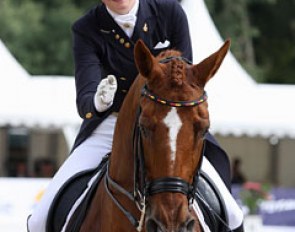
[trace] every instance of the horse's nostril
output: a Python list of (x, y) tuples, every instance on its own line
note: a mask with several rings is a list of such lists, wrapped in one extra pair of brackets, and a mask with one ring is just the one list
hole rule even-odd
[(146, 228), (147, 232), (163, 232), (160, 227), (155, 220), (151, 219), (149, 219), (146, 223)]
[(195, 220), (193, 219), (189, 219), (186, 224), (186, 228), (188, 232), (192, 232), (194, 229), (195, 224)]
[[(153, 219), (149, 219), (146, 223), (146, 231), (149, 232), (164, 232), (163, 228)], [(194, 231), (195, 221), (194, 219), (189, 219), (185, 224), (179, 231), (180, 232), (192, 232)]]

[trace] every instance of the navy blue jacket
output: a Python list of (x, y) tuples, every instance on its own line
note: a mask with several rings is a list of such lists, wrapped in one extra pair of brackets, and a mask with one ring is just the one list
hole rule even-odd
[[(75, 141), (74, 148), (81, 144), (108, 115), (113, 112), (118, 112), (123, 101), (130, 87), (138, 73), (135, 65), (133, 52), (135, 43), (138, 39), (142, 39), (155, 56), (161, 52), (161, 49), (154, 49), (155, 45), (161, 42), (170, 41), (170, 45), (168, 48), (181, 51), (183, 57), (192, 60), (192, 50), (188, 26), (187, 18), (180, 4), (175, 0), (140, 0), (136, 23), (133, 35), (130, 39), (113, 19), (109, 14), (104, 4), (100, 4), (92, 9), (73, 24), (74, 53), (75, 65), (76, 96), (78, 112), (83, 121), (78, 135)], [(108, 74), (112, 74), (117, 77), (118, 87), (112, 107), (105, 112), (100, 113), (96, 111), (93, 101), (97, 86)]]

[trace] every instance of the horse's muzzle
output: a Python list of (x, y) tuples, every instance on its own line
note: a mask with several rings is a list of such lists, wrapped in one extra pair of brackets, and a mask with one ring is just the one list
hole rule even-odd
[(183, 225), (175, 227), (172, 226), (167, 228), (159, 222), (151, 218), (146, 222), (146, 231), (149, 232), (195, 232), (194, 228), (195, 226), (195, 219), (192, 218), (183, 223)]
[(195, 215), (193, 211), (189, 207), (188, 200), (186, 196), (180, 193), (161, 193), (153, 196), (148, 205), (146, 213), (146, 219), (145, 224), (146, 232), (197, 232), (196, 228), (198, 228), (198, 220)]

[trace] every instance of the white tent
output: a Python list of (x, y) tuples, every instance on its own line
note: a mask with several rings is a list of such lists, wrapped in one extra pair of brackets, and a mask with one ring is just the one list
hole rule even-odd
[(73, 134), (80, 122), (81, 121), (77, 113), (75, 103), (75, 88), (73, 78), (67, 77), (52, 77), (46, 76), (32, 77), (22, 68), (0, 40), (0, 123), (0, 127), (9, 125), (15, 127), (23, 126), (33, 128), (59, 128), (64, 130), (69, 145), (73, 143), (74, 135)]
[(5, 47), (0, 40), (0, 107), (0, 125), (6, 125), (19, 126), (23, 125), (31, 127), (61, 127), (78, 124), (79, 122), (75, 106), (75, 90), (73, 78), (65, 77), (48, 77), (42, 76), (36, 77), (32, 77), (22, 68)]
[[(266, 137), (274, 135), (280, 137), (288, 136), (295, 137), (295, 110), (292, 106), (292, 100), (295, 99), (295, 86), (291, 85), (257, 84), (244, 70), (230, 53), (226, 58), (216, 76), (208, 83), (207, 90), (209, 95), (209, 99), (211, 123), (211, 129), (213, 133), (241, 135), (245, 134), (249, 136), (254, 136), (258, 135)], [(182, 0), (183, 7), (187, 14), (189, 23), (192, 40), (194, 55), (194, 62), (196, 63), (203, 59), (215, 51), (221, 46), (223, 42), (208, 12), (203, 0)]]
[[(212, 132), (216, 133), (240, 135), (245, 134), (251, 136), (257, 135), (268, 136), (274, 135), (295, 137), (295, 111), (291, 106), (291, 100), (295, 98), (295, 86), (265, 85), (257, 84), (244, 70), (230, 53), (226, 58), (220, 70), (214, 79), (209, 82), (208, 87)], [(32, 77), (19, 65), (0, 40), (0, 126), (7, 125), (48, 128), (53, 127), (62, 128), (67, 132), (73, 132), (68, 128), (77, 128), (81, 121), (77, 113), (75, 103), (75, 90), (73, 78), (63, 77)], [(195, 63), (206, 57), (221, 46), (222, 41), (209, 15), (203, 0), (183, 0), (182, 4), (188, 16), (192, 39)], [(72, 133), (69, 137), (71, 145), (73, 137)]]

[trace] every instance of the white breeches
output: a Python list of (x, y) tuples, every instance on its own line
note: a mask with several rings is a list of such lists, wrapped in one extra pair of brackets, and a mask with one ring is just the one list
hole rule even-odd
[[(64, 183), (70, 178), (76, 174), (85, 170), (92, 169), (98, 166), (104, 156), (111, 151), (114, 129), (117, 117), (113, 115), (111, 115), (101, 123), (94, 131), (92, 135), (76, 148), (63, 164), (53, 178), (40, 202), (39, 202), (28, 221), (29, 232), (46, 232), (46, 223), (49, 209), (55, 196)], [(243, 215), (241, 210), (227, 189), (223, 182), (214, 168), (207, 159), (208, 158), (204, 157), (201, 169), (210, 176), (215, 183), (224, 199), (229, 220), (229, 228), (234, 229), (241, 225), (243, 219)]]
[(57, 193), (64, 183), (70, 178), (79, 172), (97, 167), (98, 165), (106, 154), (111, 151), (114, 127), (115, 127), (117, 116), (111, 115), (101, 123), (94, 131), (92, 135), (76, 148), (66, 160), (60, 168), (53, 178), (40, 202), (37, 205), (28, 221), (28, 227), (30, 232), (46, 232), (46, 223), (49, 209), (54, 198)]

